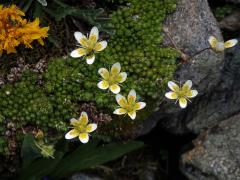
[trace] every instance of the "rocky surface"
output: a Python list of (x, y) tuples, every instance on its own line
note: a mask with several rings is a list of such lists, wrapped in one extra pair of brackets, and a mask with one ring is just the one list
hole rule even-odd
[(231, 2), (239, 4), (240, 2), (240, 0), (226, 0), (226, 2)]
[(237, 10), (233, 12), (229, 15), (224, 18), (223, 19), (219, 24), (221, 29), (223, 29), (231, 31), (239, 31), (240, 29), (240, 14), (239, 10)]
[(194, 142), (195, 147), (191, 150), (184, 154), (181, 159), (181, 163), (182, 171), (189, 179), (194, 180), (240, 180), (240, 118), (240, 114), (239, 114), (228, 119), (223, 121), (218, 125), (202, 133)]
[[(174, 105), (173, 101), (164, 99), (162, 104), (160, 106), (160, 110), (151, 117), (151, 121), (145, 121), (144, 127), (151, 127), (156, 121), (160, 120), (162, 126), (172, 132), (180, 134), (189, 132), (193, 130), (198, 133), (203, 128), (200, 124), (193, 128), (188, 124), (198, 119), (194, 118), (195, 114), (198, 109), (191, 109), (195, 106), (200, 107), (203, 105), (198, 106), (198, 105), (202, 99), (213, 91), (221, 79), (224, 62), (224, 53), (217, 54), (210, 50), (206, 50), (193, 58), (191, 60), (181, 64), (175, 75), (175, 80), (182, 82), (184, 82), (189, 79), (193, 81), (193, 87), (198, 90), (199, 94), (196, 98), (193, 99), (193, 103), (189, 105), (187, 109), (183, 110), (177, 105)], [(217, 23), (209, 7), (207, 0), (196, 1), (192, 0), (187, 1), (183, 0), (179, 0), (177, 3), (177, 11), (168, 17), (165, 24), (165, 31), (168, 31), (173, 41), (179, 49), (187, 55), (192, 56), (198, 52), (208, 47), (209, 47), (208, 40), (209, 36), (214, 35), (220, 40), (222, 40), (222, 36)], [(165, 36), (164, 45), (173, 46), (167, 35)], [(196, 122), (195, 124), (200, 122)]]

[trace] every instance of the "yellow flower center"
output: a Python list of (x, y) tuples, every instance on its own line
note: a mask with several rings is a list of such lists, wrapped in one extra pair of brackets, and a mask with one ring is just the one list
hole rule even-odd
[(117, 78), (118, 80), (118, 74), (110, 74), (108, 81), (110, 85), (112, 85), (118, 83)]
[(76, 129), (79, 133), (83, 133), (86, 132), (86, 126), (80, 125), (79, 126), (75, 126), (74, 129)]
[(180, 89), (178, 92), (175, 92), (178, 94), (179, 98), (185, 98), (186, 97), (189, 90)]

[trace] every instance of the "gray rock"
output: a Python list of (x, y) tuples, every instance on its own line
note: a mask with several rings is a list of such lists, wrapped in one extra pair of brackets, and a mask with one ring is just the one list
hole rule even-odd
[(222, 71), (221, 80), (218, 84), (213, 91), (206, 94), (192, 104), (192, 108), (188, 112), (185, 117), (185, 122), (188, 129), (196, 133), (198, 133), (205, 129), (209, 128), (216, 125), (223, 120), (228, 118), (240, 111), (240, 70), (239, 72), (240, 66), (240, 47), (236, 47), (229, 50), (228, 51), (224, 67)]
[(218, 125), (202, 133), (194, 142), (194, 148), (183, 155), (181, 159), (181, 167), (182, 171), (189, 179), (194, 180), (240, 180), (240, 114), (237, 115), (223, 121)]
[[(213, 15), (209, 7), (207, 0), (198, 0), (200, 1), (191, 0), (187, 1), (183, 0), (179, 0), (177, 3), (177, 8), (176, 12), (168, 17), (165, 24), (165, 29), (167, 29), (178, 47), (186, 54), (191, 56), (203, 49), (209, 47), (208, 40), (209, 36), (213, 35), (222, 41), (222, 36), (216, 20)], [(216, 87), (221, 78), (221, 73), (224, 62), (224, 53), (216, 54), (211, 50), (207, 50), (194, 57), (194, 59), (182, 64), (177, 71), (174, 79), (181, 82), (184, 82), (189, 79), (193, 81), (193, 88), (198, 90), (199, 94), (196, 98), (193, 99), (193, 104), (196, 104)], [(175, 133), (184, 133), (188, 132), (187, 121), (191, 121), (189, 113), (193, 113), (188, 111), (194, 106), (190, 105), (186, 110), (182, 110), (178, 105), (174, 105), (174, 102), (170, 100), (166, 100), (167, 103), (160, 107), (160, 111), (157, 112), (157, 116), (164, 127)], [(167, 36), (165, 36), (165, 45), (172, 45)], [(186, 121), (186, 116), (189, 117)]]
[(240, 30), (240, 14), (239, 10), (232, 12), (231, 14), (227, 16), (222, 20), (221, 20), (219, 24), (221, 29), (223, 29), (231, 31), (236, 31)]
[(226, 2), (232, 2), (237, 4), (240, 3), (240, 0), (226, 0)]
[(81, 173), (77, 173), (73, 175), (68, 179), (71, 180), (104, 180), (102, 178), (95, 176), (87, 174)]

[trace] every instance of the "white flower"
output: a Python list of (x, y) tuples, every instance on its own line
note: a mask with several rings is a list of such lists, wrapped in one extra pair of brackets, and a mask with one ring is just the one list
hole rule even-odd
[(128, 95), (127, 99), (123, 96), (119, 94), (116, 95), (116, 100), (120, 107), (121, 108), (116, 109), (113, 113), (119, 115), (128, 114), (132, 120), (136, 118), (136, 111), (139, 110), (143, 109), (146, 105), (146, 103), (144, 102), (136, 102), (136, 94), (135, 90), (131, 90)]
[(236, 39), (229, 40), (225, 42), (221, 42), (217, 40), (214, 36), (210, 36), (208, 40), (209, 43), (212, 49), (216, 52), (223, 52), (226, 48), (230, 48), (234, 46), (238, 43), (238, 40)]
[(102, 76), (103, 80), (98, 83), (98, 87), (101, 89), (105, 89), (104, 90), (109, 88), (114, 94), (118, 94), (119, 93), (121, 89), (119, 85), (119, 83), (123, 83), (126, 79), (127, 77), (127, 73), (125, 72), (120, 72), (121, 70), (121, 66), (119, 62), (116, 63), (112, 65), (110, 73), (106, 68), (100, 68), (98, 71), (98, 73)]
[(82, 112), (80, 118), (78, 120), (74, 119), (74, 118), (70, 120), (72, 122), (70, 123), (73, 127), (73, 129), (68, 132), (65, 136), (66, 139), (72, 139), (76, 137), (78, 137), (81, 142), (83, 143), (87, 143), (89, 140), (89, 133), (92, 132), (97, 129), (97, 124), (93, 123), (92, 124), (88, 124), (88, 116), (86, 112)]
[(187, 104), (187, 100), (189, 100), (189, 98), (194, 98), (198, 94), (197, 90), (191, 90), (192, 85), (192, 81), (191, 80), (187, 80), (182, 87), (177, 85), (177, 84), (171, 81), (168, 82), (168, 86), (172, 91), (166, 93), (165, 96), (169, 99), (173, 99), (179, 101), (179, 104), (181, 108), (186, 108)]
[(104, 50), (107, 46), (107, 41), (102, 41), (98, 42), (99, 36), (99, 32), (97, 27), (93, 27), (88, 38), (80, 32), (75, 32), (74, 34), (75, 38), (81, 46), (81, 47), (77, 49), (72, 51), (70, 55), (74, 58), (78, 58), (84, 56), (86, 56), (86, 59), (88, 64), (92, 64), (94, 62), (95, 58), (95, 53)]

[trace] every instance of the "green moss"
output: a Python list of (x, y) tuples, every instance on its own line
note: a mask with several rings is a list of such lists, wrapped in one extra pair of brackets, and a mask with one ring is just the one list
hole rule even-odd
[[(171, 12), (175, 9), (175, 0), (149, 0), (143, 3), (139, 0), (128, 0), (128, 6), (123, 6), (111, 15), (111, 26), (115, 29), (115, 33), (110, 40), (107, 49), (97, 55), (96, 60), (93, 65), (88, 65), (85, 60), (73, 59), (69, 58), (65, 59), (61, 58), (52, 60), (48, 65), (46, 72), (42, 74), (41, 78), (35, 73), (31, 71), (26, 71), (18, 82), (11, 84), (7, 84), (0, 89), (0, 97), (2, 101), (0, 104), (0, 113), (5, 119), (9, 119), (15, 123), (17, 128), (20, 128), (30, 124), (36, 125), (43, 130), (46, 137), (50, 129), (56, 130), (63, 135), (67, 130), (68, 123), (70, 118), (79, 116), (78, 107), (82, 102), (95, 102), (97, 107), (111, 114), (117, 106), (115, 96), (107, 91), (100, 90), (97, 85), (101, 78), (97, 70), (102, 67), (109, 68), (116, 62), (120, 62), (122, 66), (122, 70), (128, 73), (128, 77), (126, 82), (122, 83), (122, 94), (126, 96), (131, 89), (135, 89), (139, 97), (144, 98), (148, 105), (145, 109), (138, 113), (139, 119), (145, 119), (153, 108), (155, 99), (163, 96), (163, 91), (167, 82), (171, 79), (176, 67), (175, 61), (177, 53), (171, 49), (161, 47), (163, 36), (162, 29), (163, 22), (167, 14)], [(133, 121), (127, 120), (122, 116), (114, 116), (114, 122), (107, 126), (102, 128), (99, 132), (106, 130), (106, 135), (117, 137), (122, 134), (127, 135), (132, 133)], [(128, 133), (124, 131), (127, 127)]]
[(165, 87), (165, 83), (172, 78), (172, 75), (176, 68), (175, 60), (177, 55), (174, 51), (168, 48), (160, 47), (163, 39), (163, 34), (162, 30), (163, 26), (163, 22), (167, 14), (176, 9), (176, 5), (174, 0), (151, 0), (143, 2), (138, 0), (130, 0), (126, 1), (129, 6), (124, 6), (112, 14), (111, 15), (111, 25), (115, 30), (115, 34), (111, 39), (106, 50), (98, 55), (97, 61), (104, 62), (109, 65), (109, 66), (115, 62), (121, 62), (123, 71), (128, 72), (128, 81), (123, 85), (126, 93), (133, 88), (142, 96), (147, 97), (156, 98), (162, 95), (162, 87)]

